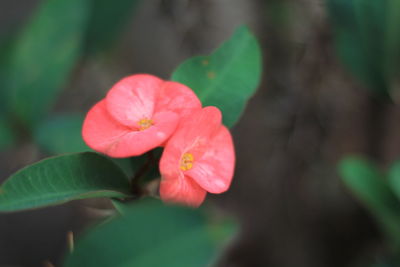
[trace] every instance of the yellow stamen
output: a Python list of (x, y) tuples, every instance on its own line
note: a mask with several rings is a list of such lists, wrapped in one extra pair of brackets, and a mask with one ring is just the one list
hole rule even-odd
[(144, 130), (148, 129), (150, 127), (154, 124), (152, 120), (145, 118), (143, 119), (142, 119), (138, 122), (139, 128), (141, 131)]
[(184, 154), (183, 155), (181, 159), (180, 168), (180, 169), (184, 171), (189, 170), (193, 167), (194, 158), (192, 154), (190, 153), (186, 153)]

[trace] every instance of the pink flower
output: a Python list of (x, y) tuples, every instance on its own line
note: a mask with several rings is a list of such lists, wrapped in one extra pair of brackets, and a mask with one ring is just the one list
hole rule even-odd
[(193, 110), (201, 109), (201, 104), (199, 100), (192, 90), (186, 86), (176, 82), (168, 81), (164, 81), (154, 76), (145, 74), (139, 74), (126, 77), (113, 86), (105, 98), (96, 104), (88, 113), (84, 122), (82, 132), (83, 138), (87, 145), (96, 151), (103, 153), (111, 157), (127, 157), (140, 155), (156, 147), (163, 145), (175, 130), (179, 122), (193, 112)]
[(183, 121), (166, 145), (160, 163), (160, 170), (162, 177), (160, 188), (160, 196), (164, 201), (169, 202), (181, 203), (196, 207), (200, 205), (204, 200), (207, 192), (216, 194), (224, 192), (229, 188), (233, 176), (235, 160), (235, 156), (233, 143), (231, 135), (228, 129), (221, 124), (221, 112), (215, 107), (206, 107), (193, 113), (190, 117)]

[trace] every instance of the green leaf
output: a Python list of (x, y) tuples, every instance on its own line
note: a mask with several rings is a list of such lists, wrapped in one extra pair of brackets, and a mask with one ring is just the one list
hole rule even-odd
[(384, 60), (382, 56), (384, 53), (386, 1), (342, 0), (327, 0), (328, 12), (333, 29), (336, 48), (339, 57), (347, 68), (351, 72), (360, 80), (365, 87), (383, 96), (388, 96), (388, 85), (385, 79), (384, 68)]
[(44, 0), (26, 27), (15, 41), (7, 72), (8, 76), (7, 83), (8, 107), (23, 124), (31, 127), (39, 121), (52, 106), (58, 94), (65, 84), (71, 71), (79, 58), (82, 47), (83, 34), (85, 33), (87, 20), (89, 13), (89, 0)]
[[(145, 200), (123, 208), (123, 215), (116, 218), (105, 224), (100, 225), (88, 232), (76, 243), (74, 252), (67, 256), (64, 267), (107, 267), (111, 266), (128, 267), (163, 267), (167, 266), (182, 267), (201, 267), (208, 266), (212, 262), (221, 243), (217, 243), (206, 219), (200, 211), (181, 207), (165, 206), (157, 201)], [(225, 234), (224, 241), (233, 233)]]
[(393, 90), (399, 88), (400, 58), (400, 20), (398, 15), (400, 11), (400, 2), (396, 0), (367, 1), (363, 0), (327, 0), (327, 5), (334, 34), (334, 38), (338, 55), (350, 72), (356, 76), (362, 83), (367, 88), (383, 96), (393, 95)]
[(70, 154), (46, 159), (24, 168), (17, 172), (4, 182), (0, 188), (0, 211), (15, 211), (65, 203), (65, 202), (78, 199), (101, 197), (126, 197), (129, 193), (129, 183), (127, 178), (119, 168), (107, 158), (98, 154), (90, 152), (84, 153)]
[(140, 0), (119, 0), (111, 2), (108, 0), (92, 0), (92, 5), (91, 14), (85, 39), (85, 50), (89, 53), (95, 53), (101, 51), (110, 47), (116, 40), (133, 14), (134, 11)]
[(84, 118), (84, 114), (62, 114), (58, 115), (55, 115), (39, 124), (34, 134), (35, 141), (44, 149), (51, 154), (56, 154), (78, 152), (90, 151), (90, 149), (84, 142), (82, 138), (81, 131)]
[(14, 34), (6, 34), (5, 36), (1, 36), (0, 43), (0, 113), (2, 113), (3, 117), (6, 117), (6, 107), (7, 101), (6, 96), (7, 89), (6, 85), (6, 81), (8, 77), (8, 69), (10, 61), (10, 57), (14, 42), (15, 37)]
[(125, 210), (127, 205), (125, 205), (121, 202), (115, 199), (112, 199), (111, 202), (116, 211), (121, 215), (125, 215)]
[(141, 178), (141, 184), (144, 183), (150, 182), (152, 180), (156, 178), (160, 178), (161, 176), (158, 165), (161, 157), (162, 156), (163, 148), (156, 148), (141, 156), (135, 157), (130, 158), (131, 167), (134, 173), (136, 174), (141, 172), (142, 177)]
[(134, 176), (135, 172), (136, 171), (132, 168), (130, 158), (111, 158), (109, 159), (113, 161), (114, 165), (115, 164), (124, 172), (127, 177), (131, 178)]
[(132, 178), (136, 175), (140, 175), (141, 182), (139, 184), (147, 183), (155, 178), (159, 178), (161, 176), (159, 171), (158, 164), (161, 157), (162, 152), (162, 148), (156, 148), (140, 156), (133, 157), (127, 158), (112, 158), (112, 161), (118, 165), (125, 173), (128, 177)]
[(400, 15), (399, 17), (400, 9), (400, 1), (396, 0), (387, 0), (387, 7), (388, 11), (386, 17), (386, 28), (385, 35), (386, 33), (385, 44), (385, 53), (384, 57), (385, 59), (386, 75), (392, 84), (394, 79), (399, 81), (398, 75), (400, 72)]
[(222, 110), (224, 123), (229, 127), (233, 126), (239, 118), (243, 111), (248, 100), (255, 92), (260, 81), (261, 69), (261, 54), (259, 45), (256, 39), (250, 32), (247, 27), (243, 26), (238, 28), (230, 39), (224, 43), (214, 52), (208, 56), (199, 56), (191, 58), (182, 63), (175, 71), (172, 76), (172, 80), (180, 82), (188, 86), (194, 90), (202, 102), (204, 106), (216, 106)]
[(339, 171), (345, 184), (354, 194), (369, 210), (375, 217), (388, 237), (392, 242), (394, 248), (400, 248), (400, 203), (386, 181), (385, 177), (377, 168), (374, 164), (360, 158), (354, 157), (347, 157), (339, 164)]
[(16, 141), (16, 137), (9, 123), (6, 119), (1, 116), (2, 115), (0, 112), (0, 151), (3, 150), (10, 148)]
[(393, 163), (388, 173), (388, 180), (391, 187), (394, 192), (397, 196), (400, 201), (400, 161), (396, 161), (398, 162)]

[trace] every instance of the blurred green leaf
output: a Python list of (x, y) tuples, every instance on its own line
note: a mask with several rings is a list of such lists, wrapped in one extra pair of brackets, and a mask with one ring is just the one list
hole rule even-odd
[(142, 1), (138, 0), (118, 0), (110, 2), (109, 0), (92, 0), (91, 14), (85, 39), (85, 50), (89, 53), (95, 53), (108, 48), (118, 39), (119, 34), (123, 31), (124, 27), (132, 16), (136, 6)]
[(78, 199), (101, 197), (126, 197), (129, 193), (129, 182), (127, 178), (120, 169), (107, 158), (98, 154), (90, 152), (85, 153), (69, 154), (61, 156), (49, 158), (24, 168), (13, 175), (0, 186), (0, 211), (15, 211), (65, 203), (65, 202)]
[[(111, 266), (128, 267), (163, 267), (167, 266), (182, 267), (200, 267), (209, 266), (216, 255), (219, 244), (213, 238), (206, 219), (200, 211), (182, 207), (165, 206), (157, 201), (145, 200), (124, 208), (124, 214), (105, 224), (101, 224), (84, 235), (76, 244), (74, 252), (66, 257), (65, 267), (107, 267)], [(224, 241), (233, 233), (225, 235)]]
[(234, 125), (242, 113), (249, 98), (254, 94), (260, 81), (261, 69), (261, 54), (259, 45), (256, 39), (250, 32), (247, 27), (243, 26), (237, 29), (231, 38), (220, 46), (215, 52), (208, 56), (199, 56), (191, 58), (182, 63), (174, 72), (172, 76), (172, 80), (180, 82), (188, 86), (195, 91), (202, 102), (204, 106), (216, 106), (221, 109), (223, 116), (224, 124), (230, 127)]
[(1, 112), (3, 117), (9, 116), (6, 113), (6, 91), (7, 93), (6, 81), (8, 77), (8, 73), (7, 73), (10, 61), (10, 57), (14, 42), (15, 36), (10, 34), (8, 34), (4, 36), (1, 36), (0, 43), (0, 114)]
[(398, 76), (400, 72), (400, 15), (400, 1), (396, 0), (387, 0), (387, 8), (388, 10), (386, 18), (386, 27), (385, 50), (385, 57), (386, 77), (391, 80), (389, 82), (393, 83), (393, 79), (399, 80)]
[(7, 72), (8, 76), (6, 89), (8, 100), (9, 108), (24, 125), (33, 126), (43, 117), (53, 104), (57, 95), (65, 84), (70, 73), (78, 60), (82, 47), (83, 39), (89, 14), (89, 0), (46, 0), (41, 2), (40, 6), (14, 44)]
[(396, 161), (398, 162), (393, 163), (389, 171), (388, 176), (388, 180), (391, 187), (393, 191), (394, 191), (400, 201), (400, 161)]
[(388, 85), (385, 80), (384, 69), (384, 60), (383, 56), (384, 52), (385, 24), (386, 0), (382, 1), (346, 0), (327, 0), (328, 11), (334, 33), (334, 37), (337, 51), (340, 58), (350, 71), (362, 82), (364, 86), (379, 94), (387, 96), (388, 92)]
[(127, 177), (132, 178), (135, 173), (135, 169), (133, 169), (131, 165), (131, 161), (130, 158), (110, 158), (114, 163), (115, 164), (121, 168)]
[(348, 69), (362, 82), (364, 86), (381, 95), (391, 95), (396, 86), (399, 87), (400, 81), (398, 77), (400, 70), (400, 2), (396, 0), (367, 1), (363, 0), (326, 0), (334, 35), (337, 51), (340, 58)]
[(120, 201), (113, 199), (111, 199), (111, 202), (116, 211), (121, 215), (124, 215), (125, 214), (125, 210), (127, 205), (123, 203)]
[(375, 217), (380, 224), (388, 239), (391, 240), (394, 248), (400, 248), (400, 203), (393, 192), (390, 188), (384, 176), (373, 163), (357, 157), (347, 157), (340, 162), (339, 169), (340, 174), (345, 184), (354, 194), (369, 210)]
[(43, 149), (52, 154), (56, 154), (78, 152), (90, 151), (90, 149), (84, 142), (81, 135), (81, 131), (84, 118), (84, 114), (60, 114), (58, 115), (54, 115), (40, 123), (36, 129), (34, 135), (35, 140)]
[(3, 114), (0, 114), (0, 150), (8, 149), (9, 148), (15, 143), (16, 139), (16, 137), (9, 123), (5, 118), (1, 116)]
[(5, 109), (6, 103), (6, 85), (5, 81), (8, 77), (7, 70), (9, 62), (10, 57), (10, 53), (13, 45), (14, 36), (10, 34), (6, 34), (5, 36), (1, 36), (0, 43), (0, 150), (8, 149), (17, 141), (17, 137), (13, 130), (11, 126), (9, 115)]

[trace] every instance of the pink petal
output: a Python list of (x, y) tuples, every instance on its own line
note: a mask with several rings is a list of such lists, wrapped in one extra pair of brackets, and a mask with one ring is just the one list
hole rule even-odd
[(107, 109), (113, 118), (122, 124), (131, 127), (137, 127), (138, 122), (142, 119), (148, 119), (152, 118), (157, 95), (163, 83), (162, 80), (154, 76), (146, 74), (137, 74), (125, 78), (120, 81), (111, 88), (106, 97)]
[[(167, 146), (165, 147), (159, 163), (160, 171), (160, 172), (162, 176), (171, 177), (175, 177), (177, 178), (179, 176), (181, 172), (180, 167), (180, 163), (181, 157), (183, 153), (183, 148), (178, 145), (178, 143), (173, 141), (174, 139), (175, 141), (175, 135), (173, 135), (171, 139), (167, 142)], [(173, 142), (171, 142), (172, 139)]]
[(183, 173), (180, 169), (180, 162), (183, 152), (183, 148), (179, 146), (179, 142), (170, 142), (172, 139), (177, 140), (174, 134), (173, 136), (164, 150), (160, 162), (160, 171), (162, 178), (160, 186), (160, 196), (163, 201), (184, 204), (196, 207), (200, 205), (204, 200), (207, 192), (198, 185), (189, 177), (185, 177)]
[(109, 115), (106, 109), (105, 101), (103, 100), (94, 106), (89, 112), (84, 122), (83, 129), (83, 138), (89, 147), (108, 156), (120, 158), (140, 155), (162, 144), (172, 133), (176, 128), (179, 118), (175, 113), (171, 112), (158, 113), (153, 118), (154, 125), (145, 130), (141, 131), (129, 128), (120, 124)]
[[(167, 143), (160, 161), (160, 171), (163, 178), (160, 189), (161, 198), (166, 201), (178, 202), (195, 206), (199, 205), (204, 199), (206, 191), (221, 193), (228, 188), (233, 175), (234, 161), (234, 155), (232, 139), (229, 132), (225, 127), (221, 125), (221, 113), (216, 107), (207, 107), (194, 113), (180, 124), (178, 129)], [(181, 160), (183, 153), (191, 153), (194, 157), (194, 163), (193, 168), (185, 172), (180, 169)], [(197, 171), (193, 172), (195, 180), (188, 175), (197, 167)], [(216, 181), (211, 181), (216, 177)]]
[(162, 111), (173, 111), (179, 114), (181, 117), (185, 117), (193, 113), (193, 110), (197, 110), (201, 108), (201, 102), (193, 91), (188, 87), (180, 83), (176, 82), (169, 81), (165, 81), (162, 86), (162, 88), (159, 93), (157, 100), (155, 112)]
[(211, 193), (221, 193), (226, 191), (229, 187), (233, 178), (235, 162), (235, 156), (234, 147), (231, 135), (229, 131), (225, 126), (221, 126), (220, 130), (217, 133), (210, 141), (205, 151), (199, 159), (195, 159), (192, 169), (186, 171), (185, 175), (189, 176), (201, 186), (202, 188)]
[(163, 201), (182, 204), (194, 207), (199, 207), (204, 200), (207, 192), (194, 182), (193, 183), (192, 179), (181, 174), (180, 176), (168, 178), (169, 177), (163, 177), (160, 184), (160, 196)]
[(211, 107), (207, 107), (198, 111), (181, 123), (176, 131), (168, 141), (163, 152), (160, 162), (160, 171), (163, 176), (174, 177), (178, 177), (182, 171), (180, 168), (180, 163), (182, 155), (186, 152), (194, 153), (194, 158), (201, 158), (202, 153), (207, 147), (210, 138), (221, 126), (221, 113), (217, 108)]
[(113, 157), (124, 157), (137, 156), (145, 153), (163, 144), (171, 135), (175, 129), (179, 121), (179, 117), (175, 113), (171, 112), (164, 112), (156, 114), (153, 118), (154, 125), (145, 130), (141, 131), (133, 131), (123, 136), (119, 141), (119, 142), (112, 147), (107, 152), (107, 154)]
[(171, 144), (171, 146), (179, 147), (183, 153), (190, 150), (197, 158), (201, 155), (204, 148), (208, 143), (210, 138), (219, 128), (221, 124), (222, 115), (218, 108), (209, 106), (195, 112), (184, 120), (181, 123), (177, 130), (168, 142), (166, 148)]
[(121, 137), (132, 131), (132, 129), (120, 124), (111, 117), (108, 113), (106, 109), (106, 105), (105, 100), (101, 100), (101, 101), (91, 108), (86, 117), (83, 124), (82, 133), (83, 138), (87, 145), (96, 151), (101, 152), (107, 154), (106, 152), (114, 143), (118, 142)]

